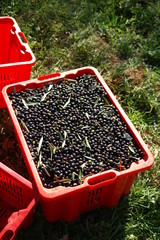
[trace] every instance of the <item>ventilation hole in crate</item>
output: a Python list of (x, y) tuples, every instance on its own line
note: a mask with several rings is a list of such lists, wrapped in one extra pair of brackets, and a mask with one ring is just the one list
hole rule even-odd
[(89, 191), (88, 194), (87, 205), (90, 204), (98, 204), (98, 202), (99, 202), (101, 198), (102, 188), (98, 188), (92, 191)]
[(7, 74), (3, 73), (5, 74), (0, 74), (0, 89), (1, 91), (3, 87), (7, 85), (15, 82), (17, 78), (17, 73), (15, 72), (11, 72)]
[(8, 222), (9, 217), (11, 216), (14, 211), (15, 213), (15, 208), (14, 208), (9, 204), (5, 203), (7, 202), (1, 201), (0, 202), (0, 231), (5, 227)]
[(2, 208), (0, 210), (0, 218), (4, 217), (6, 213), (6, 210)]
[(4, 209), (2, 208), (0, 208), (0, 213), (1, 215), (1, 211), (2, 213)]
[(10, 197), (15, 199), (19, 201), (20, 203), (22, 202), (23, 204), (22, 199), (22, 187), (21, 187), (9, 178), (5, 177), (7, 176), (1, 175), (0, 176), (0, 186), (1, 190), (5, 192), (8, 196), (9, 197), (10, 195)]

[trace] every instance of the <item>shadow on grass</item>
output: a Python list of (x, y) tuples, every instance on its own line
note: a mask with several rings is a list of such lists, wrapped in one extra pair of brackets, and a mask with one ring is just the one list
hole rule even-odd
[(19, 239), (28, 240), (33, 240), (37, 239), (42, 240), (82, 240), (80, 239), (86, 240), (91, 239), (95, 240), (99, 240), (103, 239), (110, 240), (125, 239), (125, 225), (127, 217), (128, 201), (128, 197), (123, 198), (125, 199), (121, 199), (119, 204), (115, 208), (109, 209), (103, 208), (97, 209), (91, 212), (84, 214), (79, 217), (77, 221), (69, 223), (66, 223), (62, 221), (58, 221), (54, 223), (50, 223), (45, 220), (41, 211), (40, 205), (37, 206), (33, 222), (29, 229), (22, 230), (21, 229), (17, 235), (16, 240), (21, 240)]

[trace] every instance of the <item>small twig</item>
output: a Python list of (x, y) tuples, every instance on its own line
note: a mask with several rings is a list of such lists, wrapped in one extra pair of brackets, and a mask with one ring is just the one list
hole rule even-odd
[(66, 183), (71, 181), (71, 179), (67, 178), (65, 179), (59, 179), (55, 180), (55, 182), (62, 183)]
[(27, 133), (29, 133), (29, 130), (26, 125), (23, 121), (24, 120), (21, 120), (22, 128), (23, 126), (24, 130), (26, 130)]
[(45, 167), (44, 166), (44, 170), (48, 177), (52, 177), (51, 176)]
[(64, 76), (63, 80), (66, 81), (72, 82), (76, 83), (77, 81), (74, 79), (72, 79), (66, 78)]

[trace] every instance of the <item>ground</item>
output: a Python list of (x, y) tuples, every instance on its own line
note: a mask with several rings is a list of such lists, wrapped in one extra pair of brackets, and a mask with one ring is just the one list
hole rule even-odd
[[(13, 0), (11, 1), (1, 1), (0, 6), (0, 11), (2, 16), (9, 15), (15, 18), (23, 31), (37, 59), (36, 64), (32, 69), (31, 78), (57, 71), (61, 72), (83, 66), (92, 65), (98, 69), (107, 83), (114, 93), (127, 114), (142, 136), (152, 153), (155, 159), (154, 166), (148, 171), (140, 173), (133, 186), (129, 195), (120, 201), (117, 207), (110, 209), (99, 209), (83, 215), (75, 222), (67, 224), (61, 221), (54, 223), (48, 223), (44, 218), (39, 204), (37, 205), (32, 226), (26, 230), (20, 230), (17, 235), (16, 239), (71, 240), (85, 239), (114, 240), (120, 239), (129, 240), (137, 240), (141, 239), (154, 240), (160, 239), (160, 195), (159, 191), (160, 185), (160, 148), (159, 144), (160, 140), (160, 109), (159, 105), (160, 101), (160, 59), (159, 40), (160, 6), (158, 0), (152, 1), (129, 0), (87, 1), (56, 1), (52, 0), (44, 1), (20, 1)], [(15, 137), (13, 127), (6, 110), (0, 110), (0, 160), (23, 176), (29, 178), (17, 141)]]

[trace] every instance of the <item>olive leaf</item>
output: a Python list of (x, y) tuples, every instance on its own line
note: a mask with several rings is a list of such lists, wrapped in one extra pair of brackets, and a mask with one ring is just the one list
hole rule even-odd
[(43, 136), (42, 136), (39, 142), (37, 150), (38, 154), (39, 154), (40, 151), (42, 146), (43, 140)]
[(73, 172), (72, 173), (72, 180), (75, 180), (75, 175), (77, 175), (77, 173)]
[(37, 164), (37, 169), (41, 166), (43, 165), (42, 158), (42, 154), (40, 152), (39, 156), (39, 160)]
[(110, 104), (106, 97), (103, 97), (104, 100), (107, 105), (111, 105)]
[(66, 143), (67, 132), (64, 130), (64, 139), (62, 143), (62, 147), (63, 149)]
[(141, 159), (133, 156), (129, 156), (130, 159), (134, 159), (138, 161)]
[(82, 178), (82, 172), (80, 168), (78, 176), (79, 180), (83, 179)]
[(85, 167), (86, 163), (86, 162), (84, 163), (80, 166), (82, 168), (82, 172)]
[(54, 84), (50, 84), (48, 88), (48, 92), (52, 89), (53, 85)]
[(31, 103), (27, 103), (27, 106), (35, 106), (40, 104), (40, 102), (35, 102)]
[(77, 133), (79, 140), (82, 141), (82, 139), (79, 134), (80, 133)]
[(129, 150), (133, 153), (135, 153), (134, 149), (130, 146), (129, 145)]
[(68, 100), (63, 107), (64, 110), (69, 104), (71, 99), (71, 95)]
[(55, 153), (57, 149), (57, 148), (54, 144), (50, 143), (49, 142), (49, 146), (51, 155), (51, 160), (53, 158), (53, 154), (55, 154)]
[(128, 140), (131, 140), (132, 138), (128, 133), (124, 133), (124, 137)]
[(46, 99), (47, 95), (51, 93), (51, 91), (50, 91), (46, 93), (42, 96), (41, 101), (42, 102)]
[(98, 103), (101, 99), (100, 97), (98, 98), (97, 99), (95, 102), (94, 107), (95, 109)]
[[(104, 112), (106, 112), (106, 109), (101, 110), (98, 114), (98, 115)], [(108, 116), (108, 115), (107, 114), (107, 116)]]
[(88, 148), (91, 149), (91, 147), (88, 140), (86, 136), (85, 137), (85, 141)]
[(85, 114), (88, 120), (90, 119), (89, 114), (86, 112)]
[(95, 161), (95, 159), (88, 156), (86, 156), (84, 155), (85, 158), (89, 160)]
[(28, 105), (24, 99), (22, 97), (22, 102), (27, 110), (29, 109), (28, 106)]
[(88, 129), (90, 127), (87, 125), (85, 126), (83, 126), (82, 129)]

